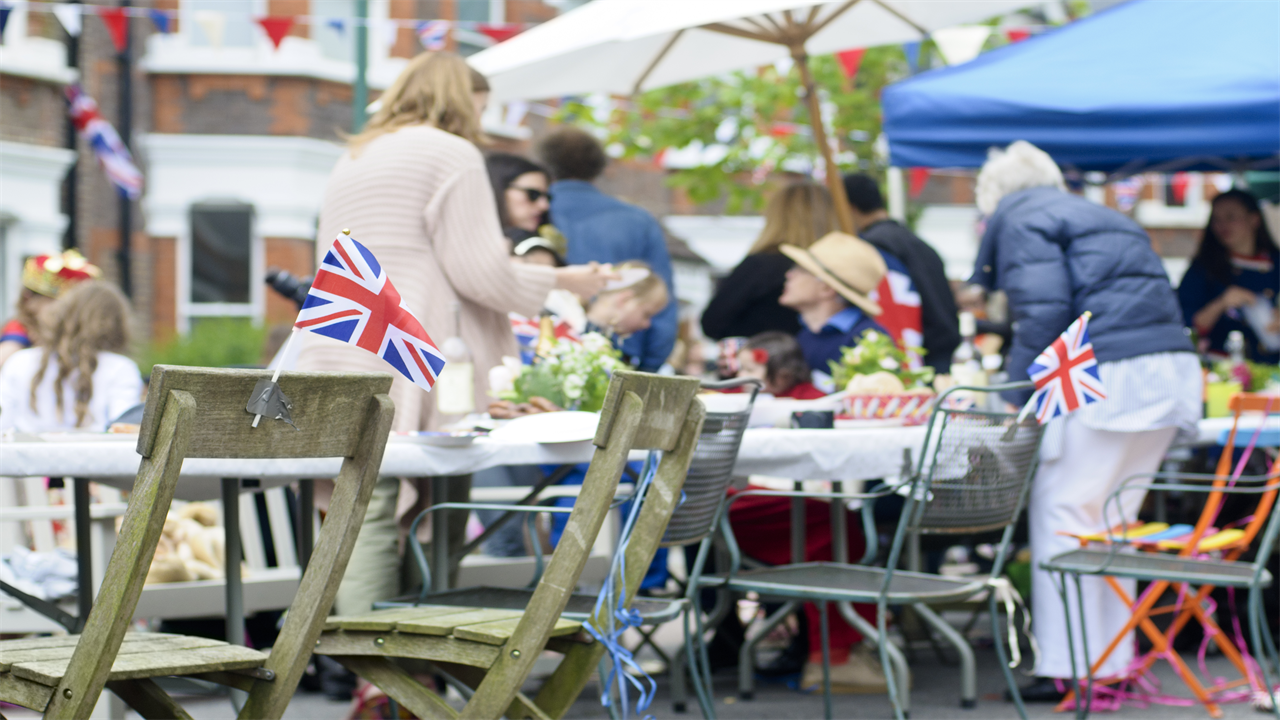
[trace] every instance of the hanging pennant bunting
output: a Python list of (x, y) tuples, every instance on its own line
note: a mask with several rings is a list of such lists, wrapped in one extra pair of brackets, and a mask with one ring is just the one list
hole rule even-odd
[(857, 74), (866, 51), (866, 48), (857, 48), (836, 53), (836, 57), (851, 86)]
[(910, 76), (918, 73), (921, 45), (921, 41), (911, 41), (901, 45), (907, 62)]
[(987, 26), (961, 26), (936, 30), (930, 34), (937, 46), (939, 51), (948, 65), (958, 65), (970, 61), (979, 55), (991, 32), (991, 28)]
[(1017, 43), (1027, 39), (1031, 36), (1031, 30), (1024, 28), (1010, 28), (1005, 31), (1006, 36), (1010, 43)]
[(89, 144), (102, 165), (110, 182), (115, 185), (121, 194), (134, 200), (141, 196), (143, 176), (134, 162), (129, 149), (125, 146), (114, 127), (100, 116), (96, 102), (84, 92), (79, 85), (74, 83), (66, 86), (65, 93), (70, 104), (69, 115), (78, 132)]
[(294, 18), (291, 16), (269, 16), (256, 19), (256, 21), (263, 28), (275, 48), (279, 49), (281, 42), (287, 35), (294, 23)]
[(210, 46), (218, 50), (222, 47), (226, 23), (226, 17), (222, 12), (203, 10), (195, 12), (194, 19), (201, 28)]
[(78, 4), (72, 4), (58, 3), (52, 5), (52, 12), (62, 25), (67, 33), (72, 37), (79, 37), (82, 30), (82, 6)]
[(336, 32), (340, 36), (345, 36), (346, 22), (343, 18), (328, 18), (325, 24)]
[(446, 49), (451, 23), (445, 20), (431, 20), (419, 23), (416, 30), (418, 36), (424, 48), (429, 51), (437, 51)]
[(122, 7), (107, 7), (99, 6), (94, 9), (102, 20), (111, 37), (117, 53), (123, 53), (127, 45), (128, 20)]
[(513, 37), (521, 32), (523, 28), (520, 25), (504, 23), (501, 24), (479, 23), (476, 29), (496, 42), (500, 43)]
[(1, 40), (11, 12), (13, 8), (6, 4), (0, 4), (0, 38)]
[(168, 34), (170, 31), (171, 23), (169, 14), (165, 11), (153, 8), (147, 12), (158, 32), (162, 34)]
[(506, 110), (504, 120), (504, 125), (508, 127), (519, 127), (529, 112), (530, 107), (528, 103), (523, 101), (512, 101), (506, 104)]
[(387, 51), (394, 46), (397, 40), (399, 31), (399, 26), (397, 22), (393, 20), (384, 19), (370, 21), (372, 40), (375, 46)]
[(1112, 183), (1116, 208), (1123, 213), (1128, 213), (1135, 207), (1140, 197), (1143, 186), (1143, 177), (1135, 175)]
[(909, 169), (909, 185), (908, 194), (910, 198), (915, 199), (921, 195), (927, 183), (930, 176), (930, 169), (925, 167), (914, 167)]

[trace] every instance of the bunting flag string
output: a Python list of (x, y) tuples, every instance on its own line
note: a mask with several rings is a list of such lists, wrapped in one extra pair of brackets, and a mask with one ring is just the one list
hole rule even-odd
[(930, 176), (931, 170), (926, 167), (913, 167), (909, 169), (909, 181), (908, 196), (912, 199), (918, 198), (923, 192)]
[(6, 4), (0, 4), (0, 37), (2, 37), (8, 22), (10, 14), (13, 8)]
[[(405, 27), (416, 32), (426, 23), (443, 23), (447, 30), (456, 28), (474, 31), (492, 39), (495, 43), (504, 41), (539, 23), (497, 23), (473, 21), (414, 18), (364, 18), (315, 15), (295, 15), (291, 16), (267, 16), (254, 18), (258, 22), (270, 18), (289, 18), (291, 25), (327, 26), (343, 35), (348, 27), (365, 26), (376, 30), (380, 25), (398, 30)], [(87, 6), (101, 16), (107, 10), (123, 18), (148, 18), (160, 33), (171, 33), (174, 20), (178, 19), (179, 11), (156, 8), (98, 6), (90, 4), (20, 1), (0, 3), (0, 10), (24, 7), (29, 11), (51, 13), (55, 15), (68, 34), (79, 37), (83, 27), (82, 16)], [(194, 13), (206, 16), (210, 13), (224, 15), (222, 11), (205, 10)], [(2, 17), (7, 21), (9, 12), (4, 12)]]
[(117, 52), (122, 54), (125, 50), (127, 45), (128, 22), (122, 7), (99, 7), (95, 10), (101, 18), (108, 31)]
[(82, 90), (79, 85), (74, 83), (66, 86), (65, 93), (70, 104), (69, 115), (78, 132), (89, 144), (103, 167), (109, 181), (126, 197), (135, 200), (141, 196), (143, 177), (136, 165), (127, 146), (122, 141), (114, 127), (100, 116), (96, 102)]
[(1017, 43), (1027, 39), (1032, 35), (1031, 31), (1027, 28), (1007, 28), (1005, 34), (1010, 43)]
[(903, 52), (907, 63), (910, 75), (914, 75), (918, 72), (922, 41), (910, 41), (902, 45)]
[(983, 25), (976, 26), (958, 26), (936, 30), (931, 35), (940, 53), (947, 64), (952, 66), (965, 63), (977, 57), (981, 52), (991, 33), (991, 28)]
[(261, 26), (276, 49), (278, 49), (294, 23), (294, 18), (290, 16), (269, 16), (256, 19), (257, 23)]
[(447, 45), (449, 34), (452, 24), (445, 20), (430, 20), (419, 23), (416, 28), (416, 33), (423, 47), (429, 51), (436, 51), (445, 49)]
[(855, 79), (866, 51), (866, 48), (857, 48), (836, 53), (836, 57), (851, 87)]

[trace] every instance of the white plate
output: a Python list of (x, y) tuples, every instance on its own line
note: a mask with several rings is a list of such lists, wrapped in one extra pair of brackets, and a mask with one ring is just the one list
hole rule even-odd
[(505, 442), (555, 444), (587, 441), (594, 438), (600, 417), (598, 413), (574, 411), (562, 411), (518, 417), (490, 433), (491, 437)]
[(394, 441), (407, 442), (442, 447), (462, 447), (471, 445), (478, 438), (489, 434), (485, 432), (465, 431), (422, 431), (418, 432), (395, 433), (392, 437)]

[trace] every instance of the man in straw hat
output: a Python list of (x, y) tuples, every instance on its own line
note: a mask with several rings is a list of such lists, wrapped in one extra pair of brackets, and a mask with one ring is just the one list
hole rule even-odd
[(856, 237), (833, 231), (806, 249), (786, 244), (779, 249), (798, 265), (788, 271), (779, 304), (799, 312), (802, 326), (797, 338), (806, 360), (815, 373), (815, 385), (829, 393), (833, 390), (827, 377), (827, 388), (821, 382), (829, 371), (829, 361), (839, 361), (841, 347), (853, 347), (866, 330), (887, 331), (873, 319), (881, 314), (881, 307), (868, 296), (874, 292), (887, 270), (886, 262), (874, 246)]

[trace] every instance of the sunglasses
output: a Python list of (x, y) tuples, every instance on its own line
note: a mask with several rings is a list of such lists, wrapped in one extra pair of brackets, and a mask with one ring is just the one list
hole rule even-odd
[(524, 193), (529, 202), (534, 203), (545, 197), (549, 200), (551, 199), (551, 195), (549, 192), (533, 188), (529, 188), (516, 186), (511, 186), (508, 188), (520, 191)]

